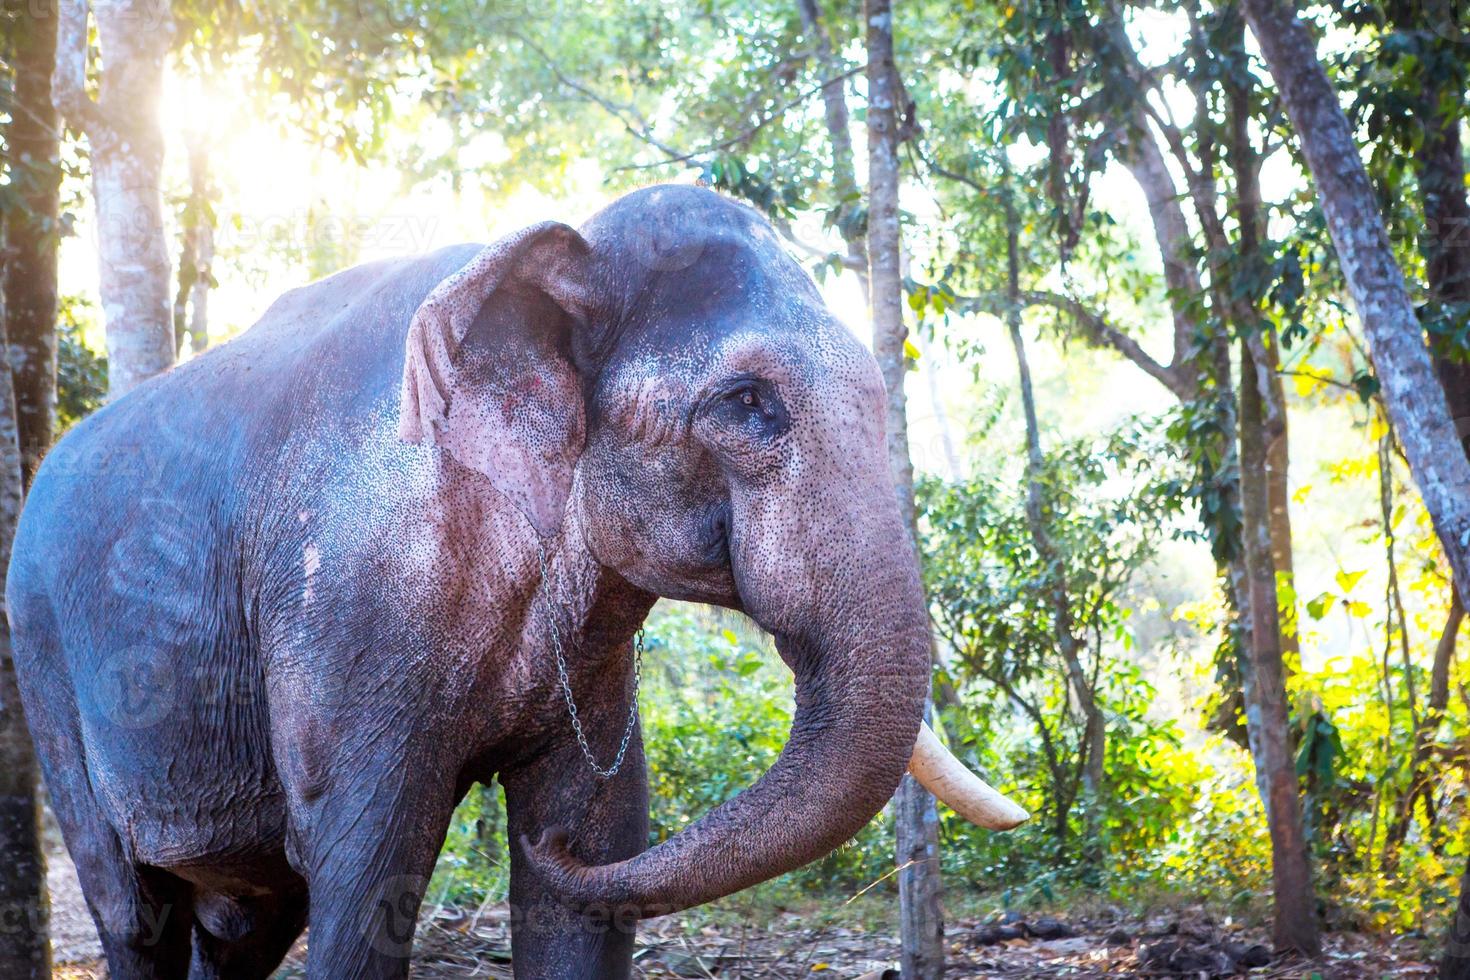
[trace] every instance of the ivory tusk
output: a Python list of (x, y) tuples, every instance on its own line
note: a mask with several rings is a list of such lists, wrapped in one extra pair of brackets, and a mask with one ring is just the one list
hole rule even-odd
[(1011, 830), (1030, 818), (1027, 811), (991, 787), (971, 771), (945, 748), (927, 724), (921, 724), (909, 765), (909, 771), (924, 788), (962, 817), (979, 826), (998, 831)]

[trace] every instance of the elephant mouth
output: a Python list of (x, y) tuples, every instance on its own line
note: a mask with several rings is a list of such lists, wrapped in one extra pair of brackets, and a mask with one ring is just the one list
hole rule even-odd
[(730, 542), (731, 510), (728, 502), (722, 502), (708, 508), (702, 520), (702, 545), (703, 557), (708, 565), (729, 567), (730, 561)]

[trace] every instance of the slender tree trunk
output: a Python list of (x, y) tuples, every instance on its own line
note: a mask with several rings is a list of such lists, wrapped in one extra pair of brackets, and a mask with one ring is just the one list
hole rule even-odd
[[(0, 907), (7, 917), (0, 931), (0, 976), (22, 980), (41, 980), (50, 976), (49, 908), (45, 886), (45, 860), (42, 845), (37, 765), (16, 682), (7, 620), (0, 616)], [(0, 372), (0, 437), (8, 442), (0, 453), (0, 587), (4, 578), (21, 502), (20, 452), (14, 441), (17, 429), (8, 370)]]
[[(1424, 89), (1415, 110), (1423, 127), (1423, 137), (1414, 156), (1425, 229), (1420, 238), (1432, 304), (1463, 322), (1470, 313), (1470, 200), (1467, 196), (1461, 133), (1461, 115), (1464, 99), (1464, 89), (1434, 72), (1425, 71)], [(1458, 434), (1470, 452), (1470, 351), (1452, 351), (1443, 343), (1435, 343), (1435, 365)], [(1430, 36), (1423, 24), (1401, 24), (1400, 30), (1419, 30), (1423, 36)]]
[(213, 238), (212, 197), (209, 181), (208, 151), (200, 134), (190, 134), (188, 141), (190, 192), (184, 211), (184, 224), (173, 312), (175, 351), (182, 355), (186, 339), (193, 354), (200, 354), (208, 347), (208, 297), (212, 282)]
[[(868, 234), (870, 309), (873, 321), (873, 347), (887, 390), (886, 425), (889, 457), (904, 522), (916, 547), (916, 529), (912, 463), (909, 453), (904, 385), (906, 371), (904, 307), (901, 273), (901, 242), (898, 210), (900, 121), (898, 99), (899, 86), (893, 53), (893, 19), (890, 0), (866, 0), (869, 103), (867, 118), (870, 180)], [(911, 776), (905, 773), (896, 796), (896, 830), (903, 976), (908, 980), (933, 980), (944, 975), (943, 930), (938, 852), (938, 819), (935, 801)]]
[(1291, 673), (1291, 664), (1300, 652), (1299, 617), (1295, 591), (1293, 530), (1290, 512), (1290, 488), (1289, 481), (1290, 447), (1288, 414), (1285, 409), (1285, 392), (1279, 368), (1279, 349), (1275, 335), (1269, 333), (1263, 337), (1264, 371), (1269, 388), (1264, 394), (1267, 401), (1277, 407), (1277, 423), (1271, 428), (1265, 460), (1272, 558), (1278, 582), (1278, 593), (1288, 589), (1289, 600), (1280, 603), (1287, 617), (1281, 624), (1281, 644), (1288, 677)]
[(168, 5), (148, 0), (113, 0), (96, 6), (97, 36), (103, 64), (99, 97), (94, 101), (86, 91), (87, 47), (87, 8), (85, 0), (60, 0), (60, 41), (54, 81), (56, 104), (69, 123), (88, 138), (98, 227), (99, 289), (105, 318), (109, 366), (109, 398), (115, 398), (173, 365), (175, 353), (169, 298), (170, 263), (164, 229), (161, 190), (163, 142), (157, 116), (164, 60), (174, 33)]
[[(42, 980), (50, 976), (49, 909), (45, 887), (45, 860), (42, 846), (36, 759), (19, 696), (10, 643), (8, 618), (0, 615), (0, 909), (6, 918), (0, 925), (0, 976), (17, 980)], [(10, 366), (0, 363), (0, 596), (4, 596), (4, 582), (23, 495), (19, 430)], [(0, 342), (0, 353), (9, 346)]]
[[(47, 5), (16, 4), (11, 119), (5, 135), (14, 200), (5, 217), (4, 317), (0, 324), (0, 598), (25, 485), (51, 441), (55, 400), (58, 214), (60, 174), (58, 126), (49, 91), (56, 44), (56, 18)], [(22, 980), (42, 980), (51, 974), (44, 848), (41, 836), (38, 769), (16, 682), (7, 617), (0, 615), (0, 913), (0, 976)]]
[(24, 478), (27, 485), (52, 440), (56, 397), (57, 242), (59, 237), (60, 128), (51, 93), (51, 76), (55, 64), (57, 20), (50, 4), (17, 2), (13, 95), (7, 138), (14, 205), (8, 212), (3, 304), (17, 409)]
[[(856, 179), (849, 113), (845, 93), (845, 80), (836, 80), (827, 84), (822, 91), (825, 121), (832, 149), (833, 189), (836, 199), (837, 226), (848, 248), (848, 261), (857, 274), (866, 296), (869, 291), (867, 246), (860, 223), (853, 219), (861, 205), (861, 193)], [(845, 72), (845, 67), (832, 48), (830, 37), (823, 24), (818, 0), (797, 0), (803, 27), (815, 47), (819, 64), (826, 77), (836, 79)]]
[(1077, 639), (1063, 558), (1058, 552), (1048, 529), (1043, 490), (1044, 464), (1033, 386), (1022, 332), (1019, 275), (1018, 223), (1009, 178), (1002, 192), (1007, 226), (1007, 327), (1016, 358), (1025, 425), (1027, 498), (1026, 515), (1033, 544), (1043, 564), (1051, 570), (1050, 596), (1054, 636), (1074, 698), (1084, 719), (1082, 783), (1087, 802), (1086, 856), (1095, 862), (1100, 856), (1096, 822), (1104, 785), (1106, 737), (1104, 720), (1087, 673), (1081, 661), (1081, 644)]
[[(1294, 555), (1289, 507), (1289, 428), (1284, 386), (1279, 371), (1278, 349), (1273, 329), (1261, 314), (1263, 284), (1269, 279), (1261, 245), (1266, 233), (1259, 178), (1261, 158), (1249, 134), (1255, 99), (1244, 41), (1245, 26), (1238, 9), (1229, 10), (1231, 30), (1227, 54), (1242, 70), (1228, 73), (1223, 84), (1228, 101), (1229, 131), (1226, 152), (1234, 182), (1233, 205), (1238, 227), (1237, 253), (1228, 257), (1212, 254), (1212, 281), (1223, 282), (1230, 279), (1234, 268), (1237, 284), (1229, 290), (1229, 314), (1239, 334), (1247, 339), (1255, 368), (1263, 413), (1263, 430), (1266, 443), (1264, 466), (1272, 560), (1278, 585), (1277, 604), (1288, 613), (1284, 624), (1277, 615), (1282, 653), (1288, 658), (1300, 653), (1294, 595)], [(1281, 588), (1287, 589), (1292, 600), (1282, 603)]]
[(1258, 739), (1253, 739), (1258, 772), (1266, 786), (1267, 815), (1273, 854), (1272, 869), (1276, 905), (1273, 935), (1275, 946), (1316, 956), (1320, 951), (1315, 902), (1296, 771), (1291, 750), (1289, 707), (1287, 703), (1270, 528), (1267, 465), (1267, 430), (1260, 381), (1249, 343), (1242, 341), (1240, 451), (1242, 530), (1252, 614), (1243, 666), (1252, 679), (1247, 688), (1247, 705), (1259, 716)]
[(1276, 80), (1316, 184), (1344, 275), (1358, 311), (1384, 400), (1423, 499), (1462, 594), (1470, 590), (1470, 465), (1461, 448), (1400, 270), (1395, 261), (1377, 201), (1343, 110), (1317, 57), (1312, 37), (1287, 0), (1242, 0), (1249, 22)]
[(178, 264), (178, 279), (172, 309), (174, 340), (176, 355), (183, 355), (185, 342), (188, 338), (189, 305), (197, 271), (197, 256), (199, 248), (197, 225), (189, 224), (183, 229), (180, 246)]
[[(1296, 746), (1286, 685), (1287, 655), (1297, 653), (1295, 602), (1282, 604), (1281, 586), (1292, 588), (1292, 545), (1287, 496), (1287, 413), (1271, 327), (1261, 314), (1266, 267), (1261, 248), (1264, 228), (1259, 181), (1259, 157), (1249, 135), (1254, 95), (1243, 71), (1225, 80), (1230, 125), (1226, 153), (1234, 180), (1233, 207), (1239, 232), (1232, 265), (1215, 268), (1211, 282), (1231, 284), (1219, 292), (1241, 342), (1240, 410), (1238, 414), (1242, 545), (1251, 613), (1245, 643), (1243, 692), (1248, 717), (1255, 717), (1252, 750), (1266, 808), (1273, 852), (1274, 936), (1277, 946), (1314, 954), (1320, 950), (1316, 905), (1294, 752)], [(1233, 11), (1230, 53), (1237, 65), (1245, 66), (1244, 21)], [(1282, 606), (1288, 611), (1290, 629), (1282, 629)]]
[(209, 296), (213, 284), (212, 269), (214, 254), (214, 236), (212, 223), (200, 226), (196, 256), (198, 277), (191, 290), (188, 332), (191, 353), (195, 355), (203, 353), (209, 347)]

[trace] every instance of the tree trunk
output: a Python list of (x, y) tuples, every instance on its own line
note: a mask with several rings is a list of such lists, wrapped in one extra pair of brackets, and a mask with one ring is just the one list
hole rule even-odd
[(209, 346), (208, 299), (213, 284), (212, 265), (214, 254), (213, 224), (205, 223), (199, 228), (196, 258), (198, 277), (191, 290), (188, 332), (191, 353), (195, 355), (203, 353)]
[(1250, 594), (1251, 620), (1242, 665), (1248, 708), (1260, 717), (1251, 740), (1258, 772), (1265, 785), (1267, 816), (1272, 846), (1273, 883), (1276, 903), (1273, 936), (1276, 947), (1316, 956), (1320, 951), (1315, 902), (1296, 771), (1291, 750), (1289, 707), (1286, 698), (1270, 523), (1267, 466), (1267, 430), (1259, 376), (1249, 343), (1242, 341), (1241, 408), (1239, 413), (1242, 532)]
[[(0, 908), (6, 917), (0, 925), (0, 976), (22, 980), (41, 980), (50, 976), (49, 911), (45, 886), (45, 864), (41, 838), (37, 764), (18, 692), (7, 617), (0, 617)], [(23, 495), (21, 457), (16, 406), (9, 365), (0, 363), (0, 596), (4, 595), (4, 582)], [(9, 346), (0, 342), (0, 352)]]
[(59, 123), (51, 97), (51, 75), (55, 64), (57, 22), (48, 5), (18, 3), (15, 10), (16, 28), (12, 111), (7, 136), (14, 205), (8, 212), (3, 297), (4, 312), (15, 395), (24, 480), (27, 485), (52, 440), (56, 397), (57, 242), (61, 170), (59, 159)]
[[(873, 321), (873, 347), (887, 390), (886, 426), (889, 456), (900, 507), (912, 544), (917, 544), (912, 464), (909, 453), (904, 382), (906, 372), (904, 306), (901, 273), (901, 245), (898, 206), (899, 83), (893, 56), (893, 26), (890, 0), (867, 0), (865, 11), (869, 98), (867, 118), (870, 180), (868, 234), (870, 310)], [(895, 810), (903, 976), (907, 980), (933, 980), (944, 975), (943, 935), (937, 836), (938, 818), (934, 798), (906, 773), (897, 792)]]
[[(1289, 430), (1284, 387), (1279, 371), (1278, 347), (1273, 329), (1261, 314), (1263, 285), (1269, 278), (1261, 246), (1266, 233), (1259, 178), (1261, 158), (1249, 134), (1255, 99), (1244, 41), (1245, 26), (1237, 9), (1229, 9), (1229, 44), (1226, 53), (1242, 70), (1227, 73), (1223, 84), (1227, 97), (1229, 128), (1226, 152), (1234, 183), (1233, 204), (1239, 235), (1234, 255), (1211, 254), (1212, 282), (1224, 282), (1234, 276), (1236, 281), (1229, 290), (1229, 316), (1249, 346), (1257, 380), (1256, 393), (1260, 397), (1265, 445), (1264, 467), (1271, 556), (1278, 587), (1274, 590), (1278, 606), (1288, 612), (1287, 622), (1283, 624), (1278, 613), (1279, 642), (1284, 658), (1299, 654), (1298, 622), (1294, 592), (1294, 553), (1289, 508)], [(1287, 588), (1290, 601), (1282, 604), (1281, 588)]]
[[(1470, 312), (1470, 202), (1467, 198), (1461, 136), (1462, 91), (1433, 72), (1425, 71), (1425, 87), (1415, 109), (1424, 132), (1414, 157), (1425, 229), (1420, 238), (1432, 307), (1449, 312), (1462, 322)], [(1442, 343), (1435, 343), (1435, 368), (1446, 395), (1454, 426), (1464, 445), (1470, 437), (1470, 351), (1452, 351)], [(1400, 30), (1419, 30), (1428, 35), (1422, 24), (1400, 24)]]
[(1273, 564), (1280, 588), (1289, 589), (1290, 602), (1283, 604), (1289, 612), (1289, 620), (1282, 624), (1281, 643), (1289, 677), (1291, 660), (1300, 653), (1300, 621), (1295, 589), (1293, 533), (1289, 507), (1290, 503), (1289, 469), (1290, 453), (1288, 416), (1285, 410), (1285, 393), (1279, 369), (1279, 349), (1276, 339), (1274, 335), (1265, 338), (1266, 368), (1270, 390), (1267, 396), (1274, 404), (1281, 406), (1279, 424), (1268, 443), (1265, 461)]
[(184, 223), (173, 315), (175, 350), (182, 355), (186, 339), (192, 354), (201, 354), (208, 347), (208, 295), (212, 285), (213, 233), (212, 204), (208, 173), (208, 150), (197, 132), (188, 137), (190, 193), (184, 209)]
[[(44, 852), (42, 847), (37, 764), (17, 688), (7, 620), (0, 616), (0, 907), (7, 917), (0, 931), (0, 976), (22, 980), (41, 980), (50, 976), (49, 922)], [(9, 370), (0, 370), (0, 481), (0, 586), (2, 588), (22, 498), (20, 455)]]
[(1370, 346), (1370, 353), (1387, 408), (1462, 595), (1470, 593), (1470, 464), (1461, 448), (1400, 270), (1396, 264), (1376, 199), (1346, 117), (1317, 55), (1309, 32), (1286, 0), (1242, 0), (1247, 17), (1274, 76), (1312, 174), (1342, 268)]
[[(1247, 715), (1257, 722), (1247, 728), (1271, 835), (1275, 911), (1273, 930), (1276, 946), (1314, 954), (1320, 950), (1316, 905), (1295, 758), (1296, 743), (1286, 688), (1287, 656), (1298, 651), (1295, 601), (1286, 604), (1291, 629), (1282, 629), (1282, 585), (1294, 591), (1291, 528), (1287, 506), (1287, 412), (1272, 328), (1262, 315), (1262, 285), (1268, 278), (1261, 242), (1265, 232), (1259, 181), (1260, 158), (1249, 135), (1254, 96), (1244, 72), (1228, 74), (1226, 83), (1230, 127), (1226, 152), (1234, 180), (1232, 203), (1237, 221), (1238, 244), (1228, 264), (1213, 270), (1212, 282), (1234, 281), (1216, 295), (1228, 294), (1228, 314), (1241, 341), (1240, 410), (1238, 414), (1242, 551), (1246, 565), (1250, 612), (1242, 669), (1242, 688)], [(1230, 51), (1238, 65), (1246, 65), (1243, 22), (1233, 14)], [(1216, 256), (1211, 263), (1224, 263), (1225, 256)]]
[[(46, 6), (19, 4), (16, 8), (13, 100), (6, 138), (15, 207), (7, 209), (4, 236), (6, 258), (3, 283), (4, 319), (0, 323), (0, 596), (4, 595), (4, 580), (25, 486), (51, 441), (55, 400), (58, 214), (60, 174), (58, 126), (49, 90), (56, 45), (56, 19)], [(44, 850), (41, 835), (38, 769), (16, 682), (7, 617), (0, 616), (0, 907), (6, 918), (0, 925), (0, 976), (22, 980), (41, 980), (51, 973)]]
[(1049, 598), (1056, 646), (1065, 666), (1068, 683), (1084, 721), (1082, 783), (1087, 802), (1088, 831), (1085, 835), (1085, 855), (1094, 862), (1100, 858), (1097, 829), (1098, 807), (1103, 792), (1106, 739), (1104, 720), (1086, 671), (1081, 661), (1081, 644), (1076, 637), (1071, 599), (1068, 588), (1063, 557), (1058, 552), (1048, 529), (1043, 496), (1044, 464), (1033, 386), (1022, 333), (1019, 276), (1018, 222), (1012, 197), (1012, 190), (1008, 178), (1003, 194), (1007, 231), (1007, 327), (1016, 358), (1025, 425), (1027, 498), (1026, 515), (1033, 544), (1042, 563), (1052, 572)]
[(174, 33), (168, 5), (141, 0), (120, 0), (99, 5), (95, 12), (98, 42), (103, 62), (99, 97), (95, 102), (85, 89), (87, 62), (87, 8), (84, 0), (60, 0), (60, 47), (54, 80), (56, 104), (69, 123), (88, 138), (98, 226), (99, 290), (105, 318), (109, 368), (109, 398), (115, 398), (174, 364), (174, 348), (169, 295), (170, 264), (164, 230), (161, 185), (163, 142), (157, 115), (164, 59)]
[[(836, 199), (836, 225), (848, 248), (848, 259), (858, 276), (865, 295), (869, 292), (867, 247), (860, 224), (853, 217), (862, 202), (855, 174), (854, 157), (850, 128), (850, 118), (844, 90), (846, 80), (834, 80), (822, 89), (824, 115), (832, 150), (833, 188)], [(827, 78), (838, 79), (846, 69), (832, 48), (830, 38), (822, 23), (818, 0), (797, 0), (803, 25), (816, 49), (818, 63)]]

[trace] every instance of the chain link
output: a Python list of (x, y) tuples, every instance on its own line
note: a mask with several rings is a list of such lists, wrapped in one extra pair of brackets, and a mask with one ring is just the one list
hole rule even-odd
[(644, 651), (644, 630), (641, 626), (634, 635), (634, 675), (633, 694), (628, 716), (616, 754), (610, 765), (605, 768), (599, 764), (590, 747), (584, 732), (572, 691), (557, 624), (557, 619), (550, 595), (551, 585), (544, 552), (538, 539), (537, 544), (542, 581), (547, 591), (545, 603), (560, 689), (564, 699), (576, 740), (590, 768), (599, 778), (608, 779), (617, 774), (623, 763), (638, 717), (638, 698), (641, 685), (641, 670)]

